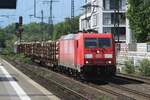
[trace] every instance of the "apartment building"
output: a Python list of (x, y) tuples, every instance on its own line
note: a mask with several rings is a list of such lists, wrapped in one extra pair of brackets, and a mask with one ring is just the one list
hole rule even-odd
[[(83, 12), (80, 18), (80, 30), (94, 29), (96, 30), (100, 33), (110, 33), (114, 34), (114, 35), (117, 41), (118, 34), (115, 34), (115, 25), (114, 27), (115, 21), (115, 0), (85, 0), (85, 4), (83, 6)], [(132, 37), (129, 27), (129, 23), (127, 17), (126, 19), (127, 4), (127, 0), (119, 0), (119, 29), (118, 27), (119, 34), (119, 41), (122, 42), (131, 43), (131, 35)]]

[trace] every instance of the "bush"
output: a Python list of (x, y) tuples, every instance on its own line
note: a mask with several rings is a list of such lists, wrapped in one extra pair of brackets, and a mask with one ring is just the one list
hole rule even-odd
[(17, 54), (15, 55), (15, 59), (20, 61), (24, 63), (32, 64), (32, 62), (31, 58), (26, 57), (22, 52), (21, 54)]
[(24, 59), (24, 63), (31, 64), (32, 64), (32, 62), (31, 58), (25, 57)]
[(150, 60), (146, 59), (142, 59), (144, 60), (140, 61), (139, 71), (142, 75), (146, 76), (150, 76)]
[(134, 64), (132, 60), (129, 60), (125, 61), (125, 69), (124, 69), (127, 74), (130, 74), (135, 73), (135, 69)]
[(1, 53), (2, 55), (11, 59), (12, 60), (16, 60), (20, 61), (24, 63), (32, 64), (32, 62), (31, 58), (28, 57), (23, 54), (24, 53), (19, 54), (15, 54), (12, 50), (11, 48), (7, 48), (3, 49), (3, 51)]
[(12, 53), (12, 52), (11, 48), (4, 48), (1, 53), (3, 55), (11, 55)]

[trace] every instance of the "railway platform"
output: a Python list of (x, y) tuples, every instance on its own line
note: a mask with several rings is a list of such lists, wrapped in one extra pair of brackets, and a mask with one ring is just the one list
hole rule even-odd
[(59, 100), (59, 98), (57, 97), (34, 81), (18, 70), (10, 64), (4, 60), (0, 58), (0, 100)]

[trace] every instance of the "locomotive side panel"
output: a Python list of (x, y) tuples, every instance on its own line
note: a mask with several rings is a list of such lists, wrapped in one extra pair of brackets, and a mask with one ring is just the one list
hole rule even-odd
[(60, 46), (59, 59), (59, 63), (61, 66), (65, 66), (73, 69), (76, 69), (76, 41), (74, 40), (63, 40), (61, 41), (60, 42)]
[(80, 70), (84, 65), (84, 47), (83, 40), (84, 42), (83, 38), (83, 34), (79, 34), (77, 37), (77, 49), (76, 50), (77, 54), (76, 52), (77, 66), (79, 73), (80, 71)]

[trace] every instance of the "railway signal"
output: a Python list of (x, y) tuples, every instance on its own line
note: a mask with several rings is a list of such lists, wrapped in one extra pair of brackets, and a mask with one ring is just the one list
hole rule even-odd
[(23, 17), (21, 16), (19, 16), (19, 25), (22, 25), (23, 23)]
[(23, 23), (23, 17), (21, 16), (19, 16), (19, 23), (16, 23), (16, 35), (19, 39), (19, 40), (21, 44), (22, 34), (22, 33), (24, 29), (22, 25)]
[(19, 27), (19, 23), (15, 23), (15, 27), (16, 33), (15, 33), (18, 38), (19, 36), (19, 30), (18, 32)]
[(23, 25), (22, 27), (23, 21), (23, 17), (21, 15), (19, 18), (19, 32), (22, 33), (23, 31)]

